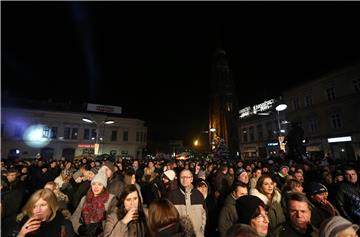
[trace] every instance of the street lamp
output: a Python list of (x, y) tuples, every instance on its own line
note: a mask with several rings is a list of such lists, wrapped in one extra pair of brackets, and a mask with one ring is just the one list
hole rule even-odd
[(105, 135), (105, 125), (115, 124), (114, 123), (116, 122), (113, 120), (107, 120), (109, 119), (104, 120), (99, 123), (95, 120), (91, 119), (87, 117), (83, 117), (82, 120), (83, 121), (87, 123), (94, 124), (96, 125), (96, 130), (95, 145), (94, 154), (97, 155), (99, 154), (100, 147), (99, 140), (104, 140), (101, 138), (99, 139), (99, 134), (100, 126), (103, 125), (104, 125), (104, 129), (103, 132)]
[(215, 149), (216, 148), (215, 143), (216, 138), (217, 140), (216, 128), (213, 128), (213, 127), (209, 129), (210, 133), (209, 135), (209, 139), (211, 151)]
[(281, 150), (285, 151), (285, 146), (283, 145), (284, 137), (285, 136), (281, 136), (281, 133), (284, 133), (285, 131), (281, 129), (280, 118), (280, 111), (283, 111), (287, 109), (287, 105), (285, 104), (280, 104), (275, 108), (277, 112), (278, 131), (278, 138), (279, 146)]

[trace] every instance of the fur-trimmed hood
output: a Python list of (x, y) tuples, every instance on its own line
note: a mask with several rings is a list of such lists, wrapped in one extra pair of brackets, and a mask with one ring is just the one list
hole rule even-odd
[(186, 237), (193, 237), (197, 236), (195, 234), (194, 228), (191, 221), (188, 217), (181, 217), (179, 223), (180, 221), (180, 224), (185, 235), (183, 236)]
[[(264, 204), (268, 206), (269, 205), (269, 201), (268, 197), (261, 193), (255, 188), (254, 189), (250, 189), (249, 194), (255, 196), (256, 196), (261, 199), (264, 203)], [(276, 202), (279, 203), (281, 202), (281, 195), (279, 191), (275, 188), (275, 194), (273, 198), (272, 203)]]

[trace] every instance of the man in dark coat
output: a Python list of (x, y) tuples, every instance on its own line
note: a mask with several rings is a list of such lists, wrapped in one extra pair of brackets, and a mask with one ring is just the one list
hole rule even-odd
[(338, 192), (336, 194), (336, 201), (338, 209), (341, 215), (352, 222), (360, 225), (360, 187), (356, 170), (352, 166), (348, 166), (344, 168), (344, 175), (345, 181), (341, 184), (340, 184)]

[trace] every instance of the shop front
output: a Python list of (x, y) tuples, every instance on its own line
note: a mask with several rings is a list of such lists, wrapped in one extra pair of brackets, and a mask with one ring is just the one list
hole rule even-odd
[(331, 153), (334, 158), (334, 159), (347, 160), (355, 160), (355, 153), (352, 144), (352, 137), (350, 136), (346, 136), (342, 137), (337, 137), (329, 138), (327, 139), (330, 146)]

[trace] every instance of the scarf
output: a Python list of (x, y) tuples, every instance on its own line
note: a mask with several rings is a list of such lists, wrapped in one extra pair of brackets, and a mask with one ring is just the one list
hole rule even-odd
[(82, 214), (84, 222), (84, 224), (87, 224), (100, 222), (105, 219), (105, 204), (109, 199), (109, 193), (106, 191), (102, 192), (100, 195), (95, 197), (93, 192), (91, 191), (90, 190), (86, 196), (84, 204), (82, 210)]

